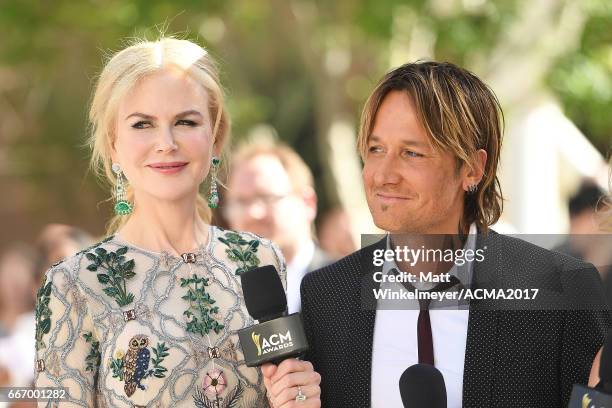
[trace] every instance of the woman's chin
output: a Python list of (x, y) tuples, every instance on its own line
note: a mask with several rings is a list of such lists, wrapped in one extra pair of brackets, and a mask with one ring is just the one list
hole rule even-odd
[(162, 189), (164, 190), (157, 189), (157, 190), (148, 192), (145, 197), (143, 197), (144, 200), (148, 200), (154, 202), (175, 203), (179, 203), (185, 201), (189, 202), (193, 202), (198, 192), (197, 188), (193, 188), (189, 189), (187, 188), (178, 190), (175, 186), (174, 188)]

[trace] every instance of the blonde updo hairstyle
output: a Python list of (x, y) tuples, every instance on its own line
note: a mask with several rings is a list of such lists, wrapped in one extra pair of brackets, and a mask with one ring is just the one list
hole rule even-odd
[[(191, 41), (172, 38), (162, 38), (156, 41), (139, 41), (116, 53), (108, 60), (97, 81), (89, 113), (89, 119), (91, 128), (89, 143), (92, 153), (90, 166), (103, 181), (108, 182), (111, 191), (116, 182), (116, 177), (112, 170), (111, 147), (115, 139), (118, 107), (121, 100), (142, 79), (168, 66), (178, 67), (183, 70), (206, 90), (208, 97), (208, 106), (210, 117), (213, 121), (213, 140), (221, 149), (229, 138), (230, 120), (224, 105), (224, 93), (219, 80), (218, 70), (215, 62), (205, 49)], [(197, 195), (197, 211), (205, 222), (209, 223), (213, 216), (202, 193)], [(115, 216), (108, 222), (107, 231), (110, 235), (117, 231), (127, 220), (129, 216)], [(134, 194), (128, 183), (126, 187), (127, 200), (133, 202)]]

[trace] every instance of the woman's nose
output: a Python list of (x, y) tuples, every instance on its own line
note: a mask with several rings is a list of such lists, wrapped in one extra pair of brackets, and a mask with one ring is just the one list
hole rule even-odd
[(178, 147), (176, 143), (172, 129), (166, 129), (164, 130), (160, 129), (160, 133), (158, 136), (157, 147), (157, 151), (159, 152), (172, 151), (177, 149)]

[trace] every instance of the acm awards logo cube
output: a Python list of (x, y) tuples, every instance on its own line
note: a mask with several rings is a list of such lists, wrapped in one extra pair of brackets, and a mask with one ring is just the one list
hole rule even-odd
[(253, 342), (257, 348), (257, 355), (258, 357), (272, 352), (288, 348), (293, 347), (293, 342), (290, 329), (285, 334), (281, 333), (275, 333), (267, 337), (263, 337), (259, 334), (254, 331), (251, 334), (251, 338)]

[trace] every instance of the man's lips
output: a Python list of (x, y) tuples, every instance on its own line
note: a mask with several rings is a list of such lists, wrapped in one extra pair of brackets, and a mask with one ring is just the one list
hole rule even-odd
[(403, 196), (394, 194), (384, 193), (375, 193), (375, 197), (380, 201), (386, 203), (393, 203), (402, 202), (407, 200), (410, 198)]

